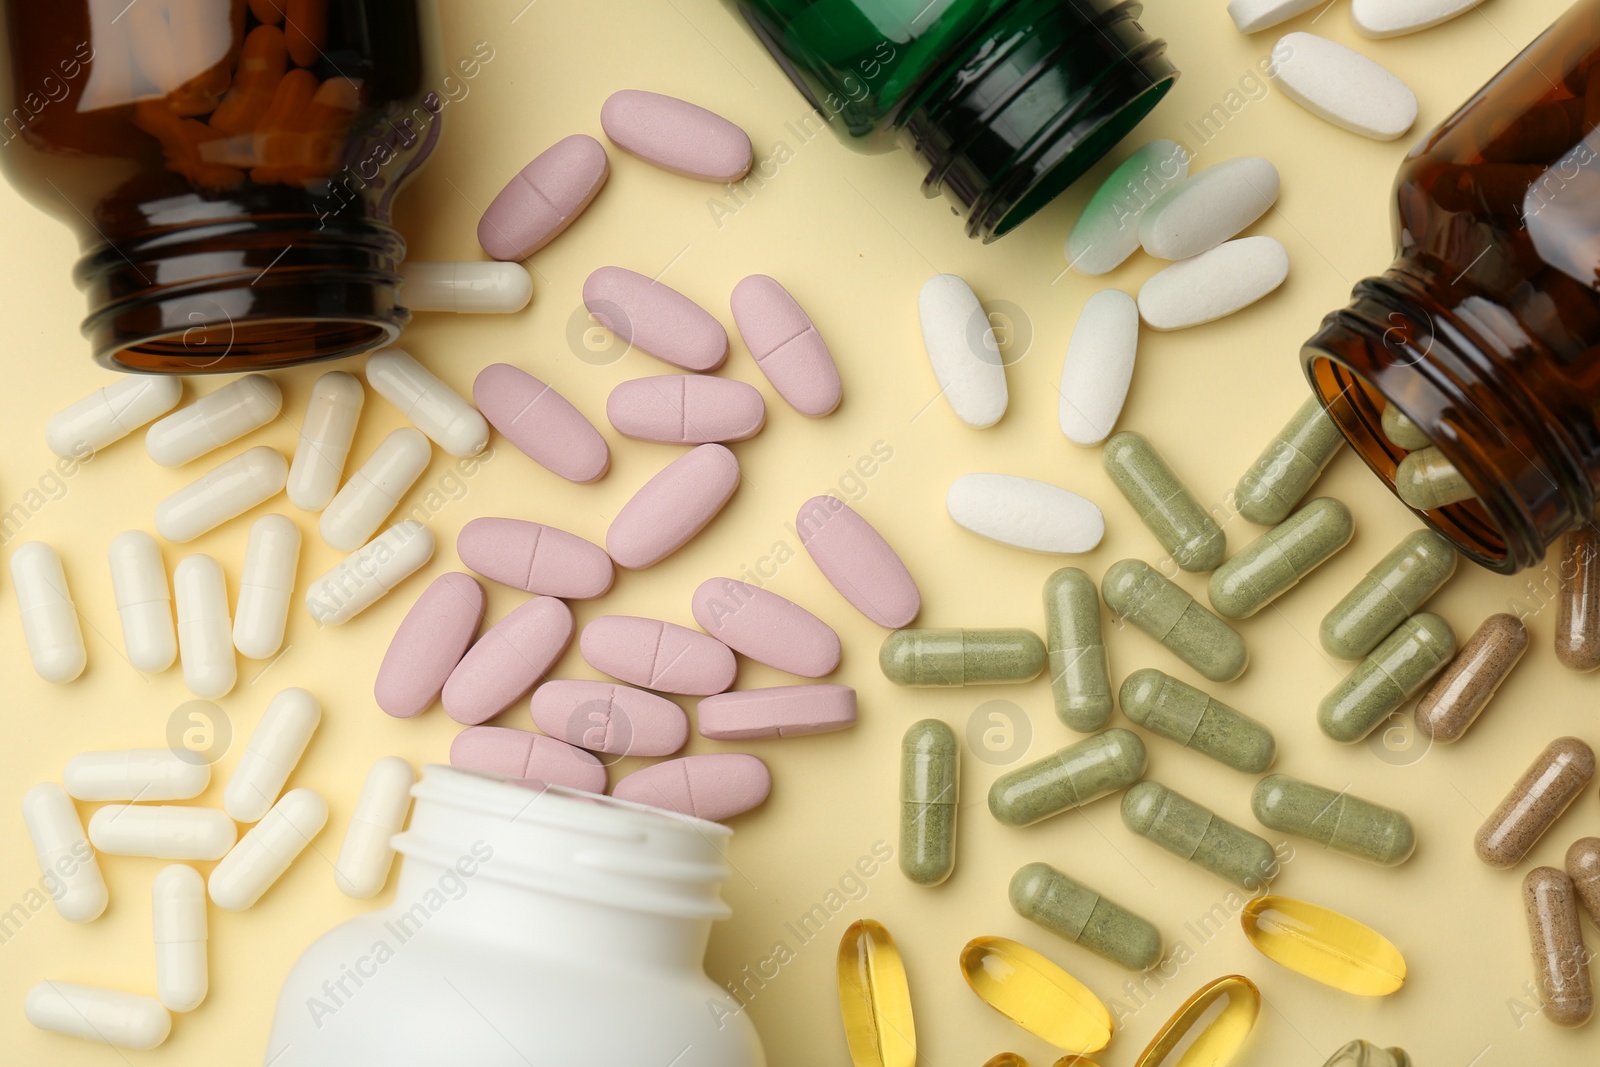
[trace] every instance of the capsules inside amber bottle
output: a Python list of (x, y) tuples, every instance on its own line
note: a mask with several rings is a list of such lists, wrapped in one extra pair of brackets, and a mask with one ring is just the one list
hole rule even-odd
[(1240, 917), (1244, 931), (1253, 946), (1272, 960), (1318, 982), (1354, 995), (1381, 996), (1393, 993), (1403, 985), (1407, 966), (1399, 950), (1379, 933), (1339, 912), (1287, 897), (1267, 896), (1248, 901)]
[(1107, 1007), (1085, 986), (1041, 954), (1015, 941), (998, 937), (981, 937), (968, 942), (960, 956), (961, 971), (971, 989), (990, 1006), (1036, 1036), (1057, 1047), (1080, 1052), (1094, 1052), (1105, 1047), (1112, 1035), (1113, 1022)]
[(907, 976), (898, 948), (886, 928), (874, 920), (864, 919), (851, 924), (841, 939), (837, 960), (837, 977), (840, 1006), (848, 1046), (854, 1067), (913, 1067), (916, 1060), (916, 1042)]
[(1225, 1067), (1233, 1062), (1247, 1040), (1259, 1015), (1260, 995), (1255, 985), (1245, 976), (1231, 975), (1216, 979), (1199, 989), (1164, 1025), (1136, 1062), (1135, 1067), (1185, 1067), (1202, 1064), (1212, 1067)]
[(1592, 523), (1564, 534), (1559, 576), (1560, 580), (1555, 643), (1557, 658), (1571, 670), (1588, 672), (1600, 665), (1600, 558), (1600, 531)]

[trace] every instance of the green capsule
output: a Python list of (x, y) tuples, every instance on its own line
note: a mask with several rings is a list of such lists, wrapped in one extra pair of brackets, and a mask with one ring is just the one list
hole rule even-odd
[(913, 724), (905, 733), (902, 744), (900, 838), (899, 861), (902, 872), (913, 882), (929, 886), (941, 884), (953, 873), (959, 789), (959, 745), (951, 727), (936, 719), (924, 719)]
[(1395, 866), (1410, 857), (1416, 844), (1412, 823), (1403, 813), (1369, 802), (1343, 791), (1336, 791), (1279, 774), (1260, 779), (1252, 793), (1252, 808), (1257, 819), (1268, 828), (1309, 838), (1335, 851), (1361, 858), (1382, 866)]
[(1231, 626), (1196, 602), (1193, 597), (1140, 560), (1122, 560), (1109, 568), (1102, 582), (1103, 597), (1112, 611), (1153, 637), (1212, 682), (1226, 682), (1238, 677), (1248, 665), (1248, 654), (1242, 637)]
[(1067, 940), (1080, 945), (1132, 971), (1146, 971), (1160, 961), (1162, 954), (1162, 936), (1152, 923), (1043, 862), (1034, 862), (1019, 868), (1009, 884), (1009, 897), (1012, 907), (1022, 917)]
[(1181, 569), (1192, 572), (1208, 572), (1223, 561), (1225, 550), (1224, 535), (1213, 517), (1197, 501), (1147, 439), (1131, 430), (1114, 434), (1105, 444), (1102, 458), (1105, 470), (1142, 520)]
[(1317, 717), (1322, 731), (1333, 740), (1351, 744), (1365, 738), (1373, 729), (1432, 679), (1455, 655), (1456, 643), (1452, 629), (1444, 619), (1432, 613), (1421, 613), (1406, 620), (1322, 699)]
[(905, 686), (936, 687), (1025, 682), (1039, 675), (1046, 661), (1045, 646), (1035, 634), (1025, 629), (915, 629), (896, 630), (886, 637), (881, 647), (879, 659), (882, 673), (894, 683)]
[(1056, 714), (1067, 727), (1086, 734), (1101, 729), (1108, 721), (1113, 710), (1113, 699), (1100, 620), (1100, 596), (1091, 578), (1082, 570), (1068, 567), (1054, 572), (1044, 585), (1047, 649)]
[(1275, 739), (1266, 726), (1195, 688), (1156, 669), (1141, 669), (1126, 678), (1119, 692), (1122, 711), (1133, 723), (1246, 773), (1261, 773), (1275, 760)]
[(1324, 497), (1312, 500), (1251, 543), (1213, 572), (1209, 582), (1209, 599), (1215, 611), (1226, 618), (1243, 618), (1254, 614), (1288, 590), (1349, 542), (1353, 533), (1353, 520), (1347, 507), (1335, 499)]
[(1328, 654), (1345, 659), (1362, 659), (1434, 594), (1455, 571), (1458, 558), (1456, 551), (1442, 536), (1430, 530), (1419, 530), (1402, 539), (1321, 621), (1320, 642)]
[(1205, 807), (1154, 781), (1141, 781), (1125, 792), (1121, 806), (1122, 820), (1131, 831), (1158, 844), (1180, 858), (1217, 875), (1252, 893), (1269, 883), (1279, 870), (1275, 850), (1268, 841), (1223, 819)]
[(1474, 498), (1476, 494), (1466, 479), (1438, 448), (1430, 446), (1410, 453), (1399, 463), (1394, 478), (1396, 492), (1407, 505), (1419, 511), (1431, 511)]
[(1283, 521), (1296, 506), (1345, 442), (1344, 436), (1315, 396), (1304, 402), (1287, 424), (1240, 479), (1235, 491), (1236, 503), (1240, 514), (1249, 522), (1270, 526)]
[(1363, 1040), (1355, 1040), (1338, 1049), (1322, 1067), (1412, 1067), (1412, 1061), (1406, 1051), (1397, 1047), (1383, 1048)]
[(1003, 775), (994, 782), (988, 794), (988, 805), (995, 818), (1009, 825), (1024, 826), (1094, 800), (1136, 782), (1144, 773), (1148, 756), (1140, 737), (1124, 729), (1112, 728), (1061, 749), (1044, 758)]
[(1414, 422), (1405, 415), (1396, 404), (1388, 403), (1383, 410), (1381, 417), (1381, 427), (1386, 438), (1397, 447), (1409, 451), (1413, 451), (1429, 447), (1432, 443), (1428, 435)]

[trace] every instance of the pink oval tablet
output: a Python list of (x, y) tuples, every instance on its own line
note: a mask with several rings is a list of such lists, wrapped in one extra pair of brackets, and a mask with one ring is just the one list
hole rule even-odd
[(394, 717), (412, 717), (429, 708), (438, 697), (449, 676), (471, 644), (484, 615), (485, 593), (476, 580), (460, 571), (441, 575), (426, 588), (397, 628), (379, 668), (374, 687), (375, 701), (382, 710)]
[(601, 596), (610, 589), (615, 575), (612, 560), (601, 547), (566, 531), (529, 521), (497, 517), (471, 519), (458, 534), (457, 551), (462, 563), (488, 579), (526, 591), (566, 599), (586, 599)]
[(613, 519), (606, 535), (606, 548), (615, 563), (632, 570), (649, 567), (676, 551), (707, 526), (732, 496), (740, 481), (739, 465), (733, 454), (720, 444), (708, 443), (697, 447), (673, 461), (638, 490)]
[(676, 98), (640, 90), (621, 90), (608, 97), (601, 108), (601, 126), (608, 137), (620, 148), (659, 167), (689, 177), (722, 183), (739, 180), (750, 170), (754, 153), (749, 137), (735, 124), (701, 107)]
[(770, 793), (771, 777), (766, 765), (757, 757), (742, 753), (712, 753), (687, 756), (652, 765), (623, 777), (612, 789), (612, 797), (666, 809), (712, 821), (720, 821), (745, 812), (761, 804)]
[(584, 659), (594, 668), (631, 684), (664, 692), (703, 696), (721, 692), (733, 684), (737, 666), (732, 650), (710, 636), (669, 622), (632, 616), (611, 615), (594, 618), (583, 628), (579, 648)]
[(812, 684), (726, 692), (700, 700), (697, 711), (698, 730), (703, 737), (718, 740), (738, 740), (798, 736), (842, 730), (855, 725), (858, 715), (856, 693), (850, 686), (832, 684)]
[(713, 316), (679, 292), (660, 282), (621, 267), (610, 266), (597, 269), (584, 281), (583, 300), (588, 311), (603, 326), (646, 353), (671, 364), (692, 371), (709, 371), (721, 366), (728, 354), (728, 339), (725, 329)]
[(920, 590), (894, 550), (866, 520), (837, 497), (822, 494), (807, 501), (798, 511), (795, 530), (805, 548), (824, 575), (847, 600), (872, 621), (889, 628), (902, 628), (914, 620), (920, 609)]
[(488, 421), (518, 449), (554, 473), (579, 484), (599, 480), (609, 469), (609, 450), (603, 438), (582, 413), (554, 389), (521, 369), (499, 362), (482, 369), (473, 384), (473, 402)]
[(522, 782), (539, 782), (604, 794), (606, 781), (606, 769), (595, 756), (556, 739), (522, 730), (489, 726), (471, 726), (458, 734), (451, 745), (449, 756), (452, 767), (504, 776)]
[(569, 646), (574, 626), (571, 612), (562, 601), (544, 595), (528, 601), (503, 617), (468, 650), (443, 686), (442, 699), (446, 712), (456, 721), (471, 725), (487, 720), (523, 696)]
[(765, 419), (765, 404), (758, 390), (737, 380), (690, 374), (646, 377), (623, 382), (614, 388), (607, 399), (607, 417), (615, 429), (630, 437), (663, 443), (690, 444), (747, 440), (762, 429)]
[(804, 608), (772, 592), (729, 578), (712, 578), (701, 584), (692, 595), (691, 608), (696, 621), (711, 635), (741, 654), (773, 667), (806, 677), (822, 677), (837, 668), (841, 654), (840, 640), (831, 627)]
[(731, 295), (731, 308), (738, 330), (760, 368), (780, 395), (799, 412), (812, 418), (827, 415), (837, 408), (842, 398), (842, 383), (829, 349), (802, 308), (778, 282), (765, 275), (750, 275), (737, 284)]
[(579, 134), (564, 138), (534, 158), (499, 192), (481, 217), (477, 237), (484, 250), (494, 259), (505, 261), (523, 260), (565, 230), (586, 208), (606, 181), (609, 171), (606, 154), (599, 142), (590, 136)]
[(637, 688), (604, 681), (562, 679), (548, 681), (535, 690), (529, 704), (532, 720), (542, 732), (583, 749), (621, 756), (666, 756), (681, 750), (688, 737), (688, 719), (682, 708), (670, 699)]

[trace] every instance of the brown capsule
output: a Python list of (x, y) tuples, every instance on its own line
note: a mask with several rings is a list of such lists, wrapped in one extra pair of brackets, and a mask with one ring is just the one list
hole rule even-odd
[(1420, 732), (1441, 744), (1458, 740), (1475, 721), (1501, 684), (1524, 655), (1528, 645), (1528, 632), (1523, 623), (1511, 614), (1499, 613), (1487, 618), (1461, 648), (1455, 657), (1419, 700), (1415, 710), (1415, 721)]
[(1492, 867), (1507, 868), (1516, 865), (1592, 779), (1595, 769), (1595, 754), (1588, 744), (1574, 737), (1561, 737), (1551, 742), (1536, 758), (1477, 832), (1474, 845), (1480, 858)]
[(1594, 1006), (1587, 952), (1583, 939), (1573, 882), (1564, 872), (1552, 867), (1537, 867), (1530, 871), (1523, 881), (1523, 896), (1530, 936), (1535, 976), (1545, 1016), (1556, 1025), (1575, 1027), (1584, 1024), (1592, 1015)]
[(1566, 872), (1572, 880), (1579, 900), (1596, 924), (1600, 926), (1600, 837), (1585, 837), (1577, 840), (1570, 846), (1565, 859)]
[(1600, 666), (1600, 558), (1600, 531), (1592, 524), (1566, 533), (1563, 540), (1556, 632), (1556, 653), (1559, 660), (1570, 669), (1587, 672)]

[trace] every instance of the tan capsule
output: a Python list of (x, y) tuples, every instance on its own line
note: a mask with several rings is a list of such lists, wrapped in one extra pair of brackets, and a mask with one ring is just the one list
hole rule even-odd
[(1523, 881), (1523, 897), (1529, 929), (1535, 976), (1545, 1017), (1555, 1024), (1570, 1027), (1582, 1026), (1592, 1016), (1594, 1005), (1587, 951), (1583, 939), (1573, 882), (1563, 871), (1550, 867), (1537, 867), (1530, 871)]
[(1528, 646), (1528, 633), (1524, 624), (1511, 614), (1499, 613), (1487, 618), (1461, 648), (1456, 656), (1420, 699), (1415, 710), (1415, 721), (1420, 732), (1441, 744), (1458, 740), (1479, 716), (1502, 683), (1523, 656)]
[(1438, 448), (1430, 446), (1410, 453), (1399, 463), (1394, 478), (1396, 492), (1405, 503), (1419, 511), (1431, 511), (1475, 498), (1476, 494), (1467, 480)]
[(1573, 882), (1579, 901), (1595, 922), (1600, 926), (1600, 837), (1585, 837), (1577, 840), (1568, 849), (1565, 860), (1566, 872)]
[(1492, 867), (1509, 868), (1517, 864), (1592, 779), (1595, 769), (1595, 754), (1588, 744), (1574, 737), (1561, 737), (1553, 741), (1539, 754), (1480, 828), (1475, 839), (1475, 848), (1480, 858)]
[(1555, 645), (1557, 658), (1569, 669), (1586, 672), (1600, 666), (1600, 560), (1600, 531), (1592, 524), (1567, 533), (1563, 540)]

